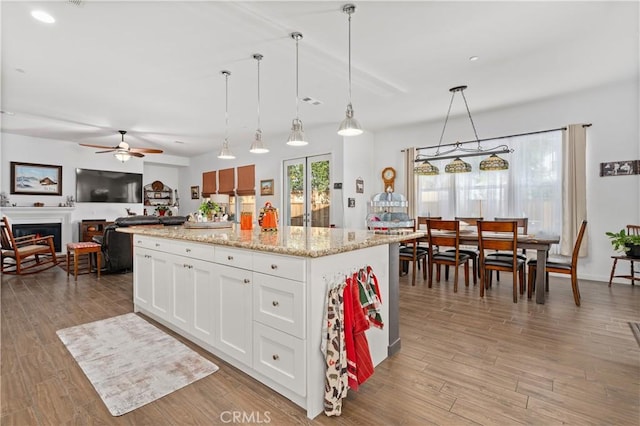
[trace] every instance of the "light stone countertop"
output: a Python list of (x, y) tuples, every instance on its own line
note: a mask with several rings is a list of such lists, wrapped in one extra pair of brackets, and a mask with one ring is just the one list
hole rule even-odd
[(239, 229), (238, 224), (230, 228), (214, 229), (188, 229), (182, 226), (150, 227), (138, 226), (116, 228), (121, 232), (171, 239), (236, 247), (245, 249), (312, 258), (336, 254), (379, 245), (389, 244), (425, 236), (426, 232), (421, 231), (413, 232), (403, 232), (397, 231), (393, 234), (382, 234), (371, 231), (335, 228), (311, 228), (282, 226), (275, 232), (262, 232), (259, 228), (248, 231)]

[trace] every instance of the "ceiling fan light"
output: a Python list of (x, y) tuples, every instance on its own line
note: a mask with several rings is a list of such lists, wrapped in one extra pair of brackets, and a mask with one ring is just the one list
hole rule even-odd
[(347, 107), (345, 119), (341, 123), (338, 130), (338, 134), (342, 136), (356, 136), (362, 134), (363, 132), (362, 128), (357, 120), (353, 116), (353, 109), (351, 103)]
[(123, 163), (127, 161), (131, 158), (131, 155), (127, 152), (116, 152), (115, 154), (114, 152), (114, 157)]
[(304, 146), (308, 144), (308, 142), (305, 137), (305, 134), (303, 128), (302, 121), (296, 118), (292, 121), (292, 125), (291, 132), (288, 139), (287, 144), (291, 146)]
[(255, 137), (250, 147), (250, 152), (259, 154), (264, 153), (268, 153), (269, 149), (265, 146), (262, 140), (262, 132), (259, 128), (255, 133)]
[(228, 140), (225, 139), (225, 140), (219, 153), (217, 158), (222, 159), (233, 159), (237, 158), (235, 156), (230, 149), (229, 146)]
[(472, 168), (470, 164), (465, 162), (458, 157), (450, 163), (445, 166), (445, 173), (467, 173), (472, 171)]
[(425, 175), (427, 176), (438, 175), (440, 172), (438, 167), (433, 165), (428, 161), (427, 161), (422, 164), (415, 167), (413, 172), (417, 175)]
[(509, 169), (509, 165), (508, 161), (502, 158), (495, 154), (491, 154), (489, 157), (481, 161), (479, 166), (480, 170), (484, 171), (507, 170)]

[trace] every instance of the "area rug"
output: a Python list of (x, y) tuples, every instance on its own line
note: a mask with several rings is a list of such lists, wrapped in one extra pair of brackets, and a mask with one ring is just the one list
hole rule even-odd
[(634, 322), (629, 322), (629, 324), (634, 335), (639, 346), (640, 346), (640, 323)]
[(59, 337), (81, 368), (113, 416), (119, 416), (138, 408), (217, 371), (218, 367), (189, 348), (185, 345), (135, 314), (131, 313), (56, 331)]

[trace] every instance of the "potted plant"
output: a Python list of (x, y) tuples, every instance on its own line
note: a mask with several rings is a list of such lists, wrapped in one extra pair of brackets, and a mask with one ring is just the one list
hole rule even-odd
[(635, 258), (640, 258), (640, 235), (629, 235), (624, 228), (618, 232), (606, 232), (607, 237), (608, 236), (615, 251), (618, 251), (623, 253), (627, 256)]
[(155, 210), (157, 211), (159, 216), (164, 216), (167, 210), (169, 210), (169, 208), (168, 206), (160, 205), (161, 206), (157, 206)]
[(203, 216), (207, 216), (208, 220), (212, 220), (214, 214), (216, 214), (221, 211), (220, 210), (220, 206), (216, 203), (212, 201), (208, 200), (206, 200), (200, 205), (199, 210)]

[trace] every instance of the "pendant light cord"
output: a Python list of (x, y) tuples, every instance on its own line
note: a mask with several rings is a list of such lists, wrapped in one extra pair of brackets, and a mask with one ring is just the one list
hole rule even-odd
[(351, 86), (352, 88), (351, 67), (351, 12), (349, 12), (348, 15), (348, 67), (349, 89), (349, 104), (353, 103), (352, 102), (352, 91)]
[(481, 150), (480, 140), (479, 139), (474, 122), (471, 115), (467, 102), (466, 98), (464, 94), (464, 90), (460, 90), (462, 96), (464, 101), (467, 113), (473, 129), (476, 140), (478, 144), (478, 150)]
[(298, 47), (299, 39), (300, 38), (296, 37), (296, 88), (296, 119), (299, 120), (299, 84), (298, 77), (299, 73), (298, 66)]
[(446, 128), (450, 113), (451, 108), (453, 103), (454, 95), (455, 97), (455, 92), (452, 92), (452, 96), (451, 97), (450, 102), (447, 113), (445, 119), (443, 128), (441, 134), (437, 149), (435, 155), (438, 155), (440, 152), (440, 148)]
[(258, 124), (258, 130), (262, 129), (261, 128), (260, 111), (260, 61), (260, 57), (257, 58), (257, 91), (258, 89), (257, 98), (257, 104)]
[(229, 74), (225, 72), (225, 143), (228, 143), (228, 126), (229, 122), (228, 105), (228, 78)]

